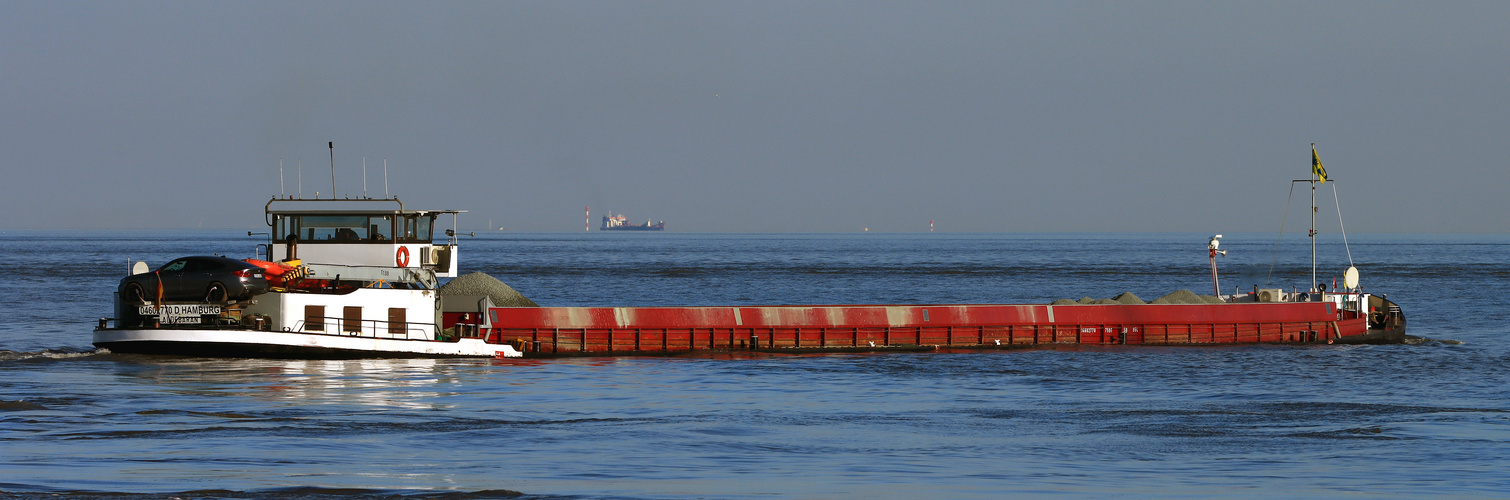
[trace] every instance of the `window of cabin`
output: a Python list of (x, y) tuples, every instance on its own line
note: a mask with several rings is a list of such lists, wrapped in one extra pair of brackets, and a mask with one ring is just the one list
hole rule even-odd
[(388, 313), (388, 334), (405, 334), (407, 330), (406, 315), (407, 310), (404, 308), (389, 308)]
[(300, 233), (299, 217), (295, 216), (286, 216), (278, 215), (275, 220), (276, 225), (273, 236), (277, 240), (287, 243), (289, 236), (298, 237), (302, 239), (304, 237)]
[(404, 216), (402, 220), (403, 227), (400, 236), (403, 241), (410, 242), (414, 241), (417, 238), (415, 237), (416, 227), (415, 216)]
[(342, 328), (343, 332), (360, 333), (362, 324), (362, 308), (358, 306), (348, 306), (343, 308), (343, 324)]
[(435, 216), (420, 216), (418, 219), (418, 231), (417, 236), (424, 241), (432, 241), (432, 224)]
[(316, 242), (342, 242), (359, 241), (367, 239), (370, 230), (367, 216), (357, 215), (333, 215), (311, 216), (307, 215), (301, 217), (300, 226), (305, 230), (306, 234), (302, 236), (302, 240)]
[(434, 215), (428, 215), (412, 214), (403, 216), (401, 225), (402, 229), (400, 236), (400, 241), (415, 243), (427, 243), (432, 241), (432, 230)]
[(372, 216), (368, 218), (368, 238), (374, 241), (393, 241), (394, 217), (390, 215), (384, 216)]
[(305, 322), (304, 329), (307, 331), (324, 331), (324, 306), (310, 305), (305, 305)]

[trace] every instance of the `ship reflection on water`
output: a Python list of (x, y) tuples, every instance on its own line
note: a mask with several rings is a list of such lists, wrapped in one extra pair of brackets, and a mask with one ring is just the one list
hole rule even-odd
[(351, 404), (413, 409), (449, 409), (452, 405), (443, 400), (443, 389), (461, 384), (464, 371), (486, 365), (486, 361), (440, 363), (435, 359), (301, 360), (167, 358), (155, 356), (115, 355), (122, 358), (138, 358), (140, 363), (121, 363), (116, 372), (129, 379), (167, 387), (173, 392), (188, 396), (221, 396), (293, 403), (299, 406), (338, 404)]

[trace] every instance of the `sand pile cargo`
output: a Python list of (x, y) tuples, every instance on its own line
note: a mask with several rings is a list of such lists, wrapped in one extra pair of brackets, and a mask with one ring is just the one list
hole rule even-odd
[(439, 296), (460, 295), (487, 295), (496, 307), (539, 307), (538, 305), (505, 283), (485, 273), (479, 272), (473, 272), (453, 279), (444, 285), (438, 288), (437, 292)]

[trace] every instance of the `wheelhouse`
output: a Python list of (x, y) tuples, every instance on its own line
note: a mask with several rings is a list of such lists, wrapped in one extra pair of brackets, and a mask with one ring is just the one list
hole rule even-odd
[[(272, 198), (265, 207), (265, 220), (271, 229), (269, 245), (269, 259), (299, 260), (305, 263), (429, 269), (438, 277), (455, 277), (457, 273), (456, 215), (465, 211), (449, 210), (408, 210), (397, 197), (380, 199), (330, 199)], [(438, 242), (434, 230), (442, 215), (451, 215), (451, 227)]]

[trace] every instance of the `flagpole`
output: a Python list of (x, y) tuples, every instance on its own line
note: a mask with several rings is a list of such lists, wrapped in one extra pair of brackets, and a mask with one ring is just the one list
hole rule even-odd
[[(1311, 239), (1312, 275), (1310, 290), (1315, 292), (1317, 283), (1316, 246), (1316, 217), (1318, 209), (1315, 202), (1316, 192), (1316, 183), (1319, 176), (1313, 166), (1313, 174), (1311, 180), (1311, 227), (1309, 233)], [(1314, 143), (1312, 143), (1313, 155), (1313, 162), (1316, 157), (1314, 147)]]

